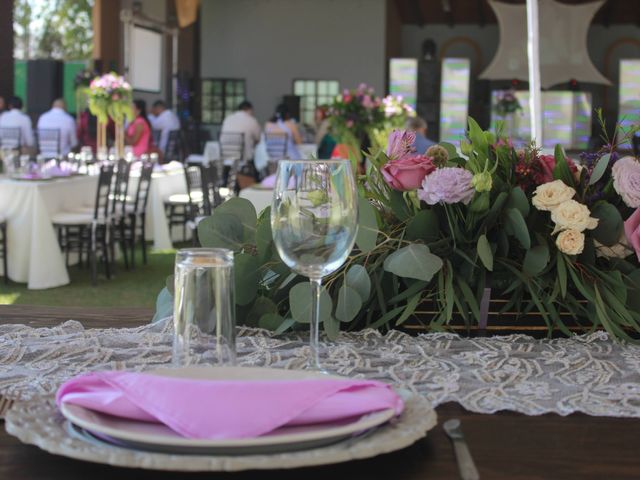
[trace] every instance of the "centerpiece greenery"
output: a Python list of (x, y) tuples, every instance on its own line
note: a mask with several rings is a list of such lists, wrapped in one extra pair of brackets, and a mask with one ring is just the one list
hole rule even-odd
[(112, 72), (93, 79), (89, 85), (87, 91), (88, 101), (90, 112), (98, 118), (98, 134), (97, 145), (98, 149), (106, 148), (106, 128), (109, 117), (113, 120), (115, 127), (115, 136), (116, 150), (119, 157), (124, 157), (124, 120), (133, 120), (132, 95), (132, 86), (122, 77)]
[[(468, 141), (461, 142), (460, 151), (448, 143), (433, 146), (423, 155), (412, 152), (413, 133), (393, 131), (386, 149), (371, 149), (366, 174), (359, 175), (359, 231), (354, 249), (344, 266), (326, 279), (321, 305), (321, 319), (326, 333), (333, 339), (341, 329), (393, 328), (418, 315), (419, 306), (429, 302), (436, 314), (418, 317), (431, 330), (445, 330), (455, 315), (469, 325), (482, 321), (481, 300), (487, 289), (505, 300), (503, 310), (538, 314), (549, 328), (571, 334), (564, 320), (568, 318), (594, 328), (603, 328), (617, 338), (628, 339), (631, 332), (640, 333), (640, 272), (636, 255), (640, 250), (640, 208), (640, 175), (640, 163), (633, 157), (618, 158), (613, 145), (583, 159), (582, 164), (570, 160), (558, 146), (554, 155), (544, 155), (533, 146), (517, 151), (502, 134), (484, 131), (469, 118)], [(311, 296), (307, 280), (293, 273), (280, 259), (272, 243), (269, 207), (258, 215), (250, 202), (235, 197), (216, 208), (214, 214), (200, 223), (197, 234), (203, 247), (226, 247), (236, 251), (235, 262), (237, 315), (240, 324), (262, 327), (282, 332), (309, 322)], [(171, 281), (158, 298), (158, 316), (171, 311)]]

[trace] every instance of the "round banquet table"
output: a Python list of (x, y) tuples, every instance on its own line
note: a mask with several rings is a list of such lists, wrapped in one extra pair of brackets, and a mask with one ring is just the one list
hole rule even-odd
[(22, 181), (0, 176), (0, 211), (7, 219), (8, 278), (16, 282), (27, 283), (29, 289), (43, 289), (61, 286), (69, 283), (69, 277), (51, 220), (52, 215), (61, 211), (70, 210), (94, 201), (97, 184), (97, 176), (81, 176), (43, 181)]

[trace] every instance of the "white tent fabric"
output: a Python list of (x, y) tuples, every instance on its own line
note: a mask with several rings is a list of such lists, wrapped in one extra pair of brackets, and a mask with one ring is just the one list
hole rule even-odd
[[(594, 66), (588, 54), (587, 45), (587, 32), (592, 18), (604, 3), (603, 0), (577, 5), (571, 5), (560, 3), (554, 0), (539, 0), (540, 60), (541, 86), (545, 88), (574, 79), (585, 83), (612, 84)], [(527, 47), (527, 23), (526, 8), (524, 4), (514, 5), (490, 0), (489, 2), (497, 17), (500, 29), (500, 42), (495, 56), (479, 78), (493, 80), (504, 80), (517, 79), (528, 82)]]

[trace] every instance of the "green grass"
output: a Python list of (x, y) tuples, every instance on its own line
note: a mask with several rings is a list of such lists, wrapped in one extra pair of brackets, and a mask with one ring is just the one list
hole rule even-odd
[(165, 284), (166, 277), (173, 272), (175, 250), (152, 252), (148, 249), (148, 265), (143, 265), (140, 251), (136, 252), (136, 270), (125, 271), (122, 258), (117, 262), (115, 275), (108, 281), (104, 274), (104, 269), (100, 266), (97, 286), (92, 285), (89, 267), (73, 266), (69, 268), (71, 283), (65, 286), (44, 290), (28, 290), (25, 284), (11, 283), (7, 286), (3, 284), (4, 278), (0, 278), (0, 304), (12, 304), (52, 306), (115, 307), (154, 307), (156, 297)]

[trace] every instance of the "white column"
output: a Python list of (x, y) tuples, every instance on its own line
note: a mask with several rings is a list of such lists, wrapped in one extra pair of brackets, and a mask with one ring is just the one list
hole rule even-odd
[(528, 63), (530, 101), (531, 130), (531, 134), (537, 145), (541, 146), (543, 141), (542, 122), (541, 94), (540, 87), (539, 39), (538, 18), (538, 4), (539, 0), (527, 0), (526, 6), (527, 14), (527, 41)]

